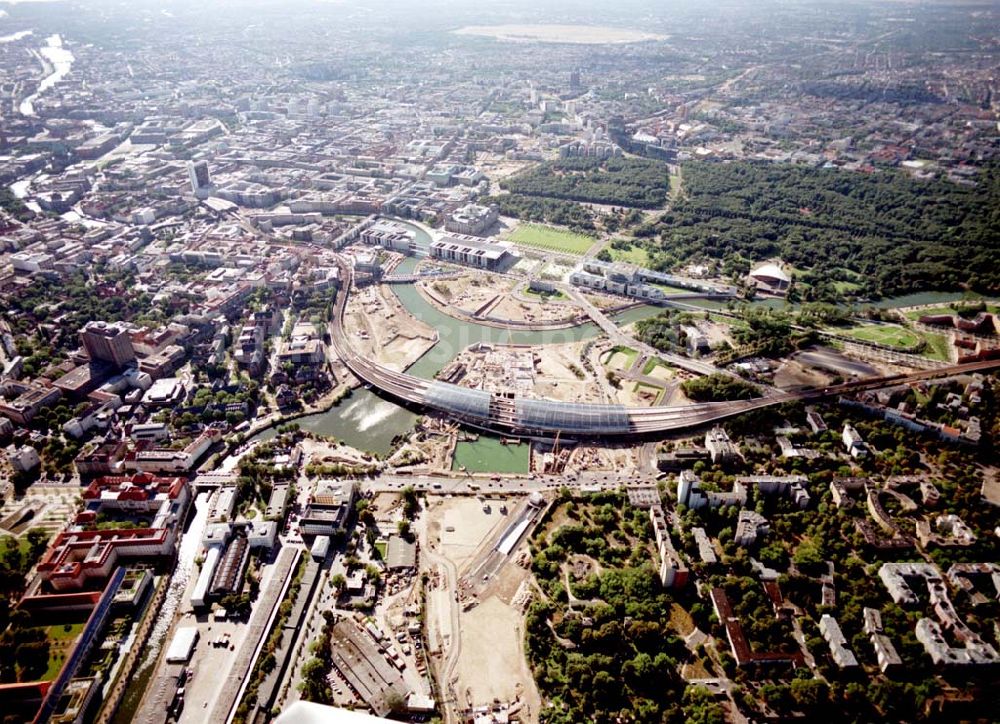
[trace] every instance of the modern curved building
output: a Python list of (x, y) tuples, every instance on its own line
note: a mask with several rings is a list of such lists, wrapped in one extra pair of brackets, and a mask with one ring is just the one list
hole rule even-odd
[(514, 394), (471, 389), (440, 381), (425, 379), (388, 369), (357, 353), (351, 345), (343, 328), (344, 308), (353, 281), (350, 266), (341, 262), (342, 293), (338, 294), (331, 329), (332, 346), (340, 358), (355, 376), (383, 393), (412, 406), (430, 409), (447, 414), (458, 422), (474, 427), (513, 435), (550, 437), (560, 433), (580, 437), (639, 436), (695, 427), (756, 409), (793, 400), (814, 399), (909, 381), (1000, 365), (1000, 361), (984, 362), (849, 383), (824, 389), (779, 393), (748, 400), (702, 403), (676, 407), (631, 407), (609, 404), (574, 403), (521, 397)]

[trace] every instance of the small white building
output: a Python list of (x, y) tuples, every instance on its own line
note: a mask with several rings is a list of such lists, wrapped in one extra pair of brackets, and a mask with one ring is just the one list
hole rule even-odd
[(192, 653), (199, 637), (199, 633), (197, 627), (185, 627), (177, 630), (166, 652), (166, 661), (169, 663), (185, 663), (190, 660)]
[(191, 595), (191, 603), (193, 608), (201, 608), (205, 606), (209, 588), (213, 579), (223, 548), (222, 544), (209, 546), (197, 580)]
[(14, 469), (19, 472), (26, 472), (31, 470), (40, 465), (40, 458), (37, 451), (31, 446), (25, 445), (9, 453), (9, 459)]
[(317, 560), (324, 560), (329, 550), (330, 542), (330, 536), (320, 535), (315, 538), (310, 553), (313, 558)]
[(247, 536), (248, 544), (251, 549), (256, 548), (263, 548), (270, 549), (274, 546), (277, 535), (277, 523), (273, 521), (267, 521), (255, 520), (250, 522), (247, 528)]
[(871, 451), (861, 436), (853, 426), (848, 423), (845, 423), (842, 436), (843, 442), (848, 453), (855, 459), (862, 459), (867, 457)]

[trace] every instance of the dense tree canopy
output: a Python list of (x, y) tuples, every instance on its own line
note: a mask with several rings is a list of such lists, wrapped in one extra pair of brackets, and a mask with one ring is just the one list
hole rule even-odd
[(658, 208), (663, 206), (669, 186), (668, 169), (665, 163), (648, 159), (615, 157), (607, 159), (573, 158), (549, 162), (501, 182), (502, 188), (518, 194), (641, 208)]
[(888, 295), (919, 290), (968, 288), (987, 293), (1000, 292), (1000, 268), (995, 263), (1000, 253), (1000, 166), (990, 166), (982, 172), (974, 187), (944, 181), (918, 182), (892, 170), (873, 174), (766, 163), (742, 162), (725, 164), (695, 162), (684, 166), (684, 192), (676, 205), (655, 224), (642, 229), (657, 266), (665, 268), (690, 259), (716, 259), (735, 271), (745, 271), (751, 263), (777, 256), (797, 268), (809, 269), (814, 281), (848, 281), (860, 284), (862, 293)]
[(719, 373), (696, 378), (683, 383), (682, 388), (684, 392), (690, 399), (700, 402), (742, 400), (760, 396), (760, 390), (754, 386), (737, 378)]
[(526, 221), (563, 225), (579, 231), (593, 231), (595, 227), (593, 210), (581, 204), (570, 201), (513, 193), (487, 197), (480, 201), (485, 204), (498, 204), (502, 215), (516, 218)]
[[(535, 541), (538, 548), (531, 567), (548, 597), (531, 604), (526, 620), (526, 648), (537, 682), (550, 704), (541, 713), (541, 721), (551, 724), (581, 724), (585, 722), (632, 721), (652, 724), (681, 717), (677, 704), (683, 685), (677, 674), (678, 661), (687, 654), (681, 641), (672, 635), (669, 622), (670, 594), (664, 591), (649, 561), (650, 524), (644, 511), (628, 507), (620, 494), (607, 494), (564, 504), (568, 515), (581, 522), (564, 525)], [(572, 576), (570, 592), (566, 591), (563, 567), (573, 554), (598, 560), (602, 569), (582, 577)], [(588, 605), (568, 605), (568, 592)]]

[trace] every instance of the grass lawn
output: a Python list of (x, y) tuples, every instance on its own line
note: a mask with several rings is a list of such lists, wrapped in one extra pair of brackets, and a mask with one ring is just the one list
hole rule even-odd
[(48, 665), (46, 671), (36, 680), (43, 681), (51, 681), (58, 675), (71, 649), (73, 644), (84, 628), (83, 622), (68, 624), (59, 624), (43, 627), (50, 644)]
[(534, 224), (522, 224), (506, 237), (519, 245), (570, 254), (581, 255), (590, 249), (596, 242), (594, 238), (568, 231), (552, 227)]
[(675, 165), (670, 167), (669, 184), (669, 196), (671, 201), (675, 201), (681, 195), (683, 187), (683, 180), (682, 169), (680, 165)]
[(83, 622), (69, 624), (60, 624), (48, 626), (46, 633), (50, 640), (54, 642), (63, 642), (72, 643), (75, 638), (80, 635), (84, 626)]
[(14, 538), (13, 536), (7, 535), (0, 536), (0, 551), (6, 550), (7, 546), (7, 540), (12, 539), (17, 541), (20, 553), (23, 559), (29, 557), (30, 553), (30, 544), (27, 539), (26, 532), (19, 538)]
[(645, 248), (638, 246), (634, 246), (627, 250), (615, 249), (609, 245), (607, 248), (614, 262), (622, 262), (634, 264), (638, 266), (648, 268), (650, 262), (648, 253)]
[(387, 542), (383, 541), (375, 541), (375, 547), (379, 554), (379, 558), (382, 560), (385, 560), (387, 553)]
[(836, 291), (841, 294), (851, 293), (861, 288), (861, 285), (857, 283), (848, 281), (835, 281), (833, 285)]
[(688, 289), (661, 284), (654, 284), (652, 285), (658, 288), (666, 294), (689, 294), (693, 292), (693, 289)]
[(838, 293), (845, 294), (854, 292), (861, 288), (862, 276), (851, 270), (842, 267), (835, 270), (849, 277), (849, 279), (841, 281), (834, 281), (833, 285)]
[(911, 310), (904, 313), (904, 316), (908, 319), (916, 321), (923, 316), (946, 315), (951, 315), (955, 314), (955, 310), (949, 306), (941, 306), (919, 310)]
[(617, 346), (608, 351), (604, 362), (605, 366), (622, 371), (626, 371), (632, 367), (638, 354), (637, 350), (621, 346)]
[(947, 338), (943, 335), (928, 333), (922, 335), (927, 342), (927, 346), (924, 351), (924, 356), (933, 359), (947, 361), (951, 359), (949, 352), (949, 343)]
[(642, 374), (649, 375), (659, 366), (668, 367), (662, 361), (654, 357), (650, 357), (645, 363), (642, 370)]
[[(962, 304), (952, 305), (946, 305), (948, 304), (929, 308), (904, 312), (905, 318), (916, 321), (922, 316), (945, 315), (956, 315)], [(994, 314), (1000, 313), (1000, 305), (992, 303), (987, 303), (985, 311)]]
[(652, 405), (658, 404), (664, 392), (663, 388), (653, 386), (640, 382), (635, 384), (633, 391), (638, 396), (644, 393), (649, 393), (653, 395)]
[(709, 320), (720, 325), (725, 325), (731, 328), (749, 328), (749, 324), (740, 319), (737, 319), (720, 314), (710, 312), (708, 316)]
[(917, 333), (905, 327), (894, 325), (864, 325), (841, 331), (841, 334), (859, 339), (889, 346), (902, 348), (911, 347), (919, 343), (920, 337)]

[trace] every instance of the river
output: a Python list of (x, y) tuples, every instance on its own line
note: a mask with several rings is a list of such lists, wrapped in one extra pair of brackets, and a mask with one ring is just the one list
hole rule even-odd
[(36, 92), (23, 100), (18, 109), (22, 115), (29, 116), (35, 115), (33, 102), (43, 93), (51, 88), (68, 74), (75, 59), (71, 51), (63, 47), (61, 36), (56, 34), (49, 36), (46, 40), (46, 45), (39, 50), (40, 55), (53, 67), (52, 72), (42, 80)]
[[(439, 341), (407, 369), (408, 373), (430, 380), (461, 351), (470, 345), (482, 342), (539, 345), (567, 343), (597, 337), (599, 329), (595, 324), (588, 323), (565, 329), (548, 331), (508, 330), (484, 325), (449, 316), (429, 303), (412, 284), (399, 284), (391, 287), (407, 311), (439, 332)], [(386, 400), (367, 389), (358, 389), (331, 410), (303, 417), (295, 421), (304, 429), (320, 435), (332, 437), (353, 447), (383, 457), (389, 453), (393, 437), (411, 432), (417, 414)], [(470, 471), (509, 472), (526, 470), (527, 448), (501, 446), (498, 438), (482, 434), (477, 442), (459, 444), (458, 464), (467, 466)], [(928, 293), (884, 300), (879, 306), (900, 306), (953, 300), (962, 296)], [(614, 316), (616, 322), (623, 325), (658, 314), (662, 309), (652, 306), (638, 306)], [(412, 273), (421, 258), (409, 256), (396, 268), (395, 273), (405, 274)], [(416, 225), (408, 225), (417, 235), (417, 248), (424, 252), (431, 237)], [(725, 307), (725, 303), (693, 299), (693, 303), (709, 309)], [(762, 300), (756, 304), (776, 308), (785, 306), (782, 300)], [(255, 439), (271, 439), (276, 433), (271, 429), (258, 434)]]
[[(547, 331), (507, 330), (458, 319), (442, 312), (426, 301), (413, 284), (399, 284), (392, 287), (404, 307), (414, 316), (438, 331), (440, 340), (407, 369), (408, 373), (430, 380), (462, 350), (474, 343), (506, 343), (535, 345), (567, 343), (597, 337), (599, 329), (596, 325), (589, 323), (566, 329)], [(384, 399), (367, 389), (357, 389), (347, 398), (329, 411), (303, 417), (295, 421), (301, 428), (317, 434), (332, 437), (353, 447), (384, 457), (390, 450), (393, 437), (411, 432), (417, 415), (410, 411)], [(469, 468), (500, 472), (526, 469), (527, 448), (501, 446), (498, 439), (483, 435), (478, 442), (462, 444), (462, 452), (470, 463)], [(615, 320), (625, 324), (657, 314), (660, 310), (656, 307), (640, 306), (616, 315)], [(407, 224), (416, 233), (418, 250), (425, 251), (431, 238), (422, 228)], [(396, 273), (409, 274), (421, 259), (410, 256), (397, 267)], [(269, 428), (253, 439), (266, 440), (275, 436), (275, 431)]]

